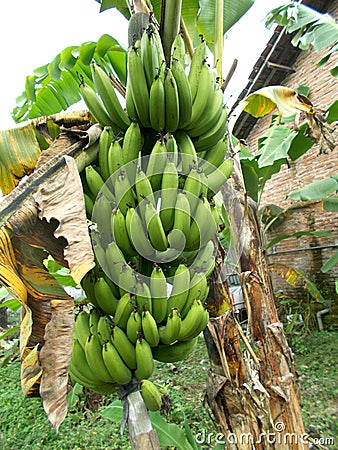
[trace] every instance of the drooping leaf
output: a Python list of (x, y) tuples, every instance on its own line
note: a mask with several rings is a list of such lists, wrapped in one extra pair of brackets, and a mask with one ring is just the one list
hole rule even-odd
[(268, 129), (266, 135), (259, 139), (259, 146), (257, 154), (256, 153), (259, 168), (266, 167), (272, 165), (276, 161), (286, 158), (292, 141), (298, 132), (292, 131), (288, 128), (276, 125), (274, 125)]
[(296, 286), (300, 282), (302, 282), (304, 287), (314, 299), (316, 301), (320, 303), (325, 303), (325, 299), (320, 292), (314, 283), (304, 274), (300, 271), (290, 266), (283, 264), (274, 264), (269, 266), (269, 270), (274, 271), (280, 275), (284, 278), (286, 282), (292, 286)]
[(293, 138), (289, 148), (288, 154), (292, 161), (294, 161), (299, 158), (304, 154), (314, 145), (313, 141), (306, 136), (306, 132), (309, 125), (305, 122), (304, 124), (300, 125), (296, 134)]
[(114, 422), (121, 423), (122, 418), (123, 414), (123, 409), (122, 404), (120, 400), (116, 400), (110, 404), (102, 410), (101, 410), (100, 414), (104, 417)]
[(338, 265), (338, 251), (336, 251), (329, 259), (321, 268), (321, 272), (325, 273), (331, 270), (337, 265)]
[(35, 166), (41, 151), (37, 140), (35, 127), (30, 123), (26, 123), (10, 130), (0, 130), (0, 187), (4, 195), (7, 194), (18, 185), (19, 182), (22, 177), (31, 173)]
[(12, 327), (6, 330), (4, 333), (0, 334), (0, 341), (6, 337), (12, 334), (20, 331), (20, 326), (14, 326), (16, 327)]
[(318, 180), (292, 192), (288, 194), (288, 197), (293, 200), (300, 201), (304, 201), (319, 200), (337, 191), (338, 189), (338, 182), (334, 177), (330, 177), (320, 180)]
[(328, 236), (332, 235), (332, 233), (328, 231), (298, 231), (298, 232), (287, 234), (281, 234), (277, 236), (266, 244), (264, 246), (265, 249), (271, 248), (272, 246), (277, 244), (282, 241), (291, 238), (295, 238), (299, 239), (300, 237), (307, 236), (315, 236), (319, 237)]
[(327, 211), (338, 212), (338, 196), (330, 196), (332, 197), (323, 198), (323, 209)]
[(10, 300), (6, 300), (0, 303), (0, 308), (6, 307), (7, 308), (14, 312), (18, 310), (21, 306), (20, 302), (16, 299), (8, 299)]
[[(216, 9), (216, 4), (215, 0), (200, 0), (200, 10), (198, 14), (197, 27), (200, 34), (203, 34), (209, 48), (213, 49), (216, 37), (215, 25)], [(224, 0), (223, 12), (224, 10), (223, 19), (223, 32), (224, 34), (250, 9), (254, 2), (254, 0), (238, 0), (234, 2), (233, 0)]]
[(156, 431), (161, 445), (161, 447), (174, 447), (178, 450), (193, 450), (183, 431), (177, 424), (173, 423), (169, 423), (157, 412), (149, 412), (149, 416), (152, 423), (153, 427)]
[(328, 109), (328, 111), (327, 122), (331, 124), (332, 123), (336, 121), (338, 121), (338, 100), (336, 100)]
[[(317, 52), (329, 47), (329, 49), (325, 56), (319, 61), (319, 65), (325, 64), (333, 54), (337, 52), (338, 48), (337, 44), (338, 40), (338, 24), (331, 15), (327, 14), (321, 13), (310, 7), (299, 2), (290, 2), (290, 3), (274, 9), (269, 13), (266, 19), (266, 24), (269, 28), (275, 23), (286, 27), (288, 33), (296, 33), (292, 40), (292, 44), (302, 49), (308, 49), (311, 44)], [(336, 65), (331, 71), (332, 75), (337, 76), (338, 67)]]
[(81, 77), (92, 86), (90, 64), (93, 59), (103, 66), (109, 73), (111, 72), (118, 77), (122, 84), (126, 84), (126, 49), (114, 38), (104, 33), (97, 42), (90, 41), (78, 46), (69, 46), (64, 49), (48, 64), (34, 70), (34, 76), (26, 77), (26, 89), (17, 99), (17, 104), (12, 113), (14, 120), (18, 122), (38, 117), (57, 113), (70, 107), (81, 99), (79, 88)]

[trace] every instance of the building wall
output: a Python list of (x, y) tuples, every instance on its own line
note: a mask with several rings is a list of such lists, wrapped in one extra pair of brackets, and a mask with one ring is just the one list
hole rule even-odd
[[(309, 205), (297, 208), (289, 217), (285, 217), (267, 236), (268, 240), (282, 233), (291, 233), (302, 230), (312, 231), (317, 230), (326, 230), (332, 232), (332, 236), (318, 237), (309, 236), (298, 239), (288, 239), (277, 244), (272, 255), (271, 248), (267, 252), (269, 264), (281, 263), (288, 264), (302, 271), (320, 285), (325, 287), (324, 291), (328, 300), (333, 300), (335, 296), (334, 289), (334, 279), (338, 277), (338, 267), (326, 274), (321, 274), (320, 268), (338, 249), (338, 214), (322, 210), (321, 202), (314, 202)], [(286, 165), (267, 182), (261, 202), (261, 206), (269, 204), (277, 204), (285, 209), (295, 203), (286, 197), (289, 192), (304, 186), (309, 183), (329, 176), (338, 172), (338, 154), (337, 149), (320, 154), (319, 145), (314, 145), (307, 153), (297, 160)], [(312, 50), (302, 51), (294, 66), (295, 72), (288, 76), (282, 84), (291, 88), (296, 88), (302, 84), (310, 87), (309, 97), (315, 107), (324, 110), (338, 98), (338, 80), (330, 74), (330, 70), (338, 61), (337, 56), (322, 68), (317, 68), (317, 63), (326, 52), (319, 53)], [(257, 139), (264, 134), (271, 121), (271, 117), (267, 116), (258, 121), (247, 139), (249, 146), (253, 152), (257, 147)], [(304, 295), (304, 287), (292, 288), (286, 284), (281, 276), (273, 274), (273, 281), (275, 290), (282, 290), (293, 296), (299, 296)], [(332, 2), (336, 4), (328, 11), (337, 18), (338, 15), (338, 2)], [(336, 139), (338, 134), (336, 129), (334, 135)]]

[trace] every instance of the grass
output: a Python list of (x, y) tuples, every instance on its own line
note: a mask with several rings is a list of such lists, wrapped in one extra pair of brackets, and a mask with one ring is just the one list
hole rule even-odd
[[(119, 434), (119, 424), (111, 422), (100, 415), (100, 410), (112, 401), (115, 397), (107, 397), (96, 412), (87, 408), (84, 395), (80, 395), (78, 404), (70, 410), (57, 435), (50, 425), (43, 410), (40, 398), (23, 399), (19, 380), (20, 364), (16, 361), (1, 370), (0, 387), (0, 449), (5, 450), (35, 450), (39, 449), (52, 450), (82, 450), (117, 449), (124, 450), (130, 448), (126, 431), (122, 438)], [(337, 392), (337, 378), (335, 366), (337, 362), (338, 332), (322, 332), (312, 334), (298, 340), (294, 346), (296, 366), (300, 376), (302, 400), (302, 410), (306, 429), (313, 437), (334, 438), (338, 444), (337, 415), (337, 404), (335, 400)], [(193, 353), (186, 361), (173, 365), (157, 364), (154, 381), (158, 383), (162, 392), (168, 394), (170, 400), (167, 404), (167, 417), (171, 422), (182, 423), (184, 416), (188, 419), (194, 434), (204, 429), (209, 433), (218, 431), (208, 411), (203, 405), (205, 379), (209, 364), (204, 343), (202, 339)], [(335, 447), (329, 446), (330, 450)]]

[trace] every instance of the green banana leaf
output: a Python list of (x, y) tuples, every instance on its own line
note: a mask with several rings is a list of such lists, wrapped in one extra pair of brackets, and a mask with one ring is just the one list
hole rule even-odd
[[(216, 11), (216, 0), (200, 0), (200, 9), (197, 20), (197, 24), (198, 32), (204, 35), (208, 46), (213, 51), (216, 37), (215, 23)], [(233, 25), (251, 8), (254, 3), (254, 0), (224, 0), (223, 5), (223, 34), (226, 34)]]
[[(182, 16), (192, 41), (196, 44), (198, 40), (198, 34), (203, 34), (210, 49), (213, 50), (216, 35), (215, 28), (216, 0), (182, 0)], [(224, 12), (223, 21), (223, 33), (225, 34), (253, 5), (255, 0), (224, 0), (223, 8)], [(100, 12), (110, 8), (117, 8), (128, 20), (130, 17), (130, 13), (124, 0), (95, 0), (101, 4)], [(162, 0), (152, 0), (151, 2), (155, 16), (159, 22)]]
[(321, 272), (325, 273), (331, 270), (337, 265), (338, 265), (338, 251), (332, 255), (326, 263), (324, 263), (320, 270), (321, 270)]
[(338, 191), (338, 180), (333, 176), (316, 181), (307, 185), (288, 194), (289, 198), (296, 201), (311, 201), (320, 200)]
[(328, 231), (299, 231), (294, 233), (288, 234), (281, 234), (277, 236), (269, 242), (268, 243), (264, 245), (264, 249), (267, 249), (275, 245), (283, 240), (291, 238), (295, 238), (299, 239), (300, 237), (307, 236), (315, 236), (319, 237), (328, 236), (332, 235), (332, 233)]
[[(183, 430), (175, 423), (169, 423), (161, 416), (159, 412), (153, 412), (149, 411), (149, 417), (153, 427), (157, 433), (160, 442), (161, 448), (169, 447), (173, 447), (178, 450), (194, 450), (190, 444)], [(100, 412), (102, 416), (114, 422), (120, 423), (122, 419), (123, 408), (120, 400), (116, 400)]]
[[(310, 7), (300, 3), (292, 2), (274, 9), (267, 15), (266, 24), (269, 28), (275, 23), (286, 27), (287, 33), (296, 33), (291, 43), (301, 49), (306, 50), (312, 45), (317, 52), (329, 47), (325, 56), (319, 61), (318, 65), (323, 66), (338, 49), (338, 25), (334, 18), (328, 14), (323, 14)], [(335, 65), (331, 72), (333, 76), (338, 76), (338, 65)]]
[(14, 109), (12, 114), (15, 121), (19, 122), (41, 116), (54, 114), (67, 109), (81, 99), (79, 84), (83, 78), (92, 87), (92, 80), (90, 66), (92, 59), (118, 77), (122, 84), (126, 84), (126, 49), (114, 37), (104, 33), (97, 42), (86, 42), (79, 46), (70, 46), (64, 49), (48, 64), (34, 70), (34, 75), (26, 77), (25, 91), (17, 99), (17, 105)]

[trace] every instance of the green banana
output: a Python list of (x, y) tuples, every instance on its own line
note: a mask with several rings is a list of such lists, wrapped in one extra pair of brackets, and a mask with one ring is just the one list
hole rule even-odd
[(186, 195), (180, 190), (177, 195), (174, 214), (174, 222), (173, 229), (171, 233), (175, 230), (181, 231), (184, 235), (187, 240), (189, 235), (190, 229), (190, 204), (188, 199)]
[(126, 225), (128, 234), (131, 242), (138, 254), (148, 259), (155, 254), (155, 250), (150, 243), (148, 236), (144, 228), (143, 222), (137, 210), (133, 208), (128, 208), (126, 216)]
[(90, 335), (89, 320), (89, 314), (85, 310), (81, 310), (76, 316), (73, 330), (73, 334), (74, 338), (78, 340), (78, 341), (84, 350), (86, 340), (87, 340), (89, 333)]
[(213, 197), (219, 191), (226, 182), (231, 175), (233, 168), (233, 158), (227, 158), (219, 165), (217, 169), (212, 172), (207, 176), (207, 180), (206, 182), (209, 190)]
[(161, 251), (165, 251), (168, 247), (168, 241), (161, 221), (160, 216), (153, 205), (150, 201), (146, 199), (145, 212), (145, 219), (148, 233), (149, 237), (151, 243), (155, 249)]
[(214, 124), (212, 128), (211, 128), (203, 134), (198, 136), (198, 139), (194, 142), (195, 148), (197, 152), (207, 151), (215, 145), (217, 144), (217, 142), (225, 136), (227, 129), (227, 111), (226, 106), (223, 106), (221, 113), (218, 120)]
[(129, 179), (125, 171), (121, 170), (118, 175), (114, 183), (116, 199), (117, 204), (123, 214), (126, 215), (128, 207), (135, 207), (135, 197), (136, 197)]
[(205, 322), (205, 316), (204, 311), (205, 309), (201, 301), (195, 298), (187, 314), (183, 320), (182, 320), (180, 332), (178, 338), (179, 341), (186, 341), (190, 340), (195, 337), (200, 333), (201, 329), (201, 324)]
[(124, 256), (122, 252), (114, 240), (107, 245), (105, 254), (107, 266), (108, 274), (111, 280), (118, 286), (119, 281), (119, 277), (123, 266), (127, 264)]
[(124, 164), (128, 164), (132, 161), (137, 160), (143, 145), (143, 137), (139, 125), (136, 121), (132, 121), (126, 131), (124, 135), (122, 146), (122, 155)]
[(150, 89), (157, 72), (161, 65), (161, 58), (163, 58), (163, 50), (159, 52), (155, 39), (161, 39), (155, 37), (158, 33), (156, 26), (152, 23), (150, 23), (143, 33), (140, 42), (140, 47), (142, 63), (144, 68), (145, 73), (148, 86), (149, 90)]
[(118, 170), (121, 170), (124, 164), (124, 159), (123, 155), (122, 148), (119, 137), (115, 137), (112, 141), (108, 151), (108, 168), (109, 176), (113, 175), (112, 174)]
[[(152, 203), (155, 208), (155, 201), (152, 186), (148, 178), (140, 166), (137, 166), (135, 184), (135, 189), (139, 206), (141, 202), (142, 204), (143, 199), (145, 198), (152, 202)], [(141, 208), (143, 213), (145, 208)], [(144, 217), (144, 214), (141, 215)]]
[(191, 137), (197, 137), (205, 133), (212, 128), (219, 118), (222, 112), (223, 100), (223, 92), (221, 88), (217, 85), (215, 89), (212, 97), (208, 106), (208, 113), (201, 117), (194, 127), (192, 123), (187, 126), (187, 131)]
[(109, 285), (103, 277), (99, 277), (96, 281), (94, 285), (94, 292), (97, 303), (101, 310), (105, 313), (110, 315), (114, 315), (117, 306), (118, 300), (114, 295)]
[(191, 225), (189, 234), (186, 243), (186, 248), (189, 250), (195, 250), (204, 247), (207, 243), (215, 234), (217, 230), (218, 225), (215, 221), (211, 211), (210, 205), (206, 197), (202, 197), (199, 202)]
[(165, 319), (167, 315), (167, 287), (166, 278), (161, 267), (157, 265), (155, 265), (151, 273), (150, 280), (150, 289), (152, 301), (152, 314), (155, 319), (157, 323), (161, 323)]
[(72, 361), (69, 366), (69, 374), (71, 378), (74, 383), (78, 383), (83, 386), (97, 393), (107, 395), (112, 394), (116, 392), (115, 384), (111, 383), (105, 383), (100, 381), (96, 379), (93, 381), (86, 376), (87, 375), (75, 368)]
[(98, 322), (101, 316), (101, 314), (99, 310), (95, 308), (93, 308), (90, 310), (89, 317), (89, 325), (90, 333), (95, 334), (97, 333), (97, 330)]
[(100, 136), (99, 144), (98, 161), (100, 173), (104, 181), (105, 181), (109, 178), (111, 174), (109, 170), (108, 161), (108, 155), (110, 146), (114, 137), (114, 133), (111, 127), (105, 126)]
[(88, 219), (91, 219), (93, 211), (94, 205), (94, 203), (92, 199), (89, 195), (84, 192), (84, 199), (86, 214)]
[[(102, 388), (107, 388), (106, 382), (101, 379), (98, 372), (91, 369), (87, 361), (85, 351), (77, 340), (73, 340), (72, 354), (69, 369), (70, 374), (73, 380), (87, 387), (96, 391), (96, 387), (99, 388), (102, 384)], [(112, 389), (113, 385), (109, 384)], [(112, 379), (108, 382), (111, 383)], [(114, 392), (114, 389), (111, 390)]]
[(179, 103), (179, 94), (177, 84), (172, 72), (171, 68), (167, 67), (165, 70), (164, 84), (165, 102), (165, 127), (168, 132), (173, 132), (178, 128), (180, 116)]
[(110, 223), (113, 206), (111, 202), (107, 198), (101, 191), (98, 196), (94, 206), (92, 219), (97, 225), (97, 231), (99, 232), (99, 236), (100, 240), (104, 246), (111, 241), (112, 237), (112, 232)]
[(173, 228), (175, 215), (175, 207), (177, 195), (177, 192), (179, 181), (177, 169), (175, 164), (171, 158), (171, 153), (168, 157), (167, 162), (164, 169), (162, 177), (161, 190), (161, 205), (160, 216), (163, 227), (166, 232), (170, 231)]
[(171, 309), (177, 307), (180, 312), (183, 308), (187, 298), (190, 284), (190, 272), (185, 264), (180, 264), (175, 271), (173, 279), (172, 288), (171, 293), (168, 299), (167, 306), (167, 315), (169, 315)]
[(165, 93), (164, 84), (162, 79), (158, 73), (155, 77), (150, 88), (149, 105), (149, 116), (151, 127), (156, 131), (160, 131), (165, 128), (166, 120), (165, 112), (166, 110), (165, 97)]
[(201, 118), (209, 114), (209, 108), (212, 102), (215, 88), (215, 81), (214, 76), (208, 65), (204, 62), (201, 68), (196, 94), (192, 106), (192, 110), (190, 122), (188, 124), (188, 128), (196, 128)]
[(129, 47), (127, 59), (127, 69), (129, 74), (128, 81), (133, 101), (137, 115), (142, 125), (146, 127), (150, 127), (149, 114), (149, 92), (146, 77), (143, 66), (140, 51), (136, 42), (137, 45)]
[(104, 181), (99, 173), (92, 165), (88, 165), (85, 169), (85, 176), (87, 184), (92, 195), (94, 200), (96, 199), (100, 191), (103, 187), (104, 185)]
[(177, 59), (173, 59), (171, 67), (172, 74), (176, 82), (179, 100), (179, 117), (178, 128), (185, 128), (191, 122), (192, 118), (192, 114), (193, 110), (192, 101), (190, 86), (188, 79), (185, 73), (184, 65)]
[(127, 232), (126, 223), (126, 219), (119, 208), (115, 208), (111, 216), (111, 228), (113, 232), (113, 238), (119, 247), (126, 256), (133, 256), (137, 254), (131, 243)]
[(184, 67), (185, 63), (185, 45), (184, 40), (181, 34), (182, 33), (178, 33), (175, 38), (172, 45), (171, 51), (172, 65), (174, 60), (175, 60), (179, 61), (182, 66)]
[(124, 330), (126, 329), (127, 322), (130, 314), (132, 313), (133, 309), (132, 298), (131, 294), (127, 293), (126, 293), (119, 299), (115, 313), (114, 318), (114, 324)]
[(99, 338), (101, 344), (102, 344), (107, 341), (109, 341), (111, 337), (112, 325), (113, 324), (110, 318), (106, 315), (100, 317), (98, 322), (97, 329), (97, 335)]
[(219, 167), (223, 162), (227, 152), (228, 148), (227, 141), (221, 138), (214, 147), (207, 151), (200, 165), (200, 167), (204, 172), (207, 176)]
[(139, 334), (135, 346), (136, 361), (136, 365), (135, 376), (137, 380), (142, 380), (150, 378), (155, 368), (154, 361), (151, 348), (147, 341), (143, 338), (141, 334)]
[(183, 191), (186, 195), (190, 205), (190, 213), (191, 217), (194, 217), (195, 212), (197, 208), (199, 202), (199, 198), (201, 187), (200, 170), (195, 166), (193, 166), (190, 171), (186, 179), (184, 184)]
[(154, 347), (158, 345), (160, 337), (159, 338), (159, 333), (155, 319), (149, 311), (150, 310), (144, 310), (142, 313), (142, 331), (144, 339), (148, 342), (151, 347)]
[(96, 334), (90, 334), (86, 342), (85, 349), (85, 353), (88, 364), (93, 373), (97, 374), (97, 377), (101, 380), (108, 383), (114, 382), (111, 376), (107, 370), (102, 357), (102, 347), (99, 339)]
[(180, 332), (181, 326), (181, 318), (180, 313), (178, 308), (172, 308), (168, 316), (167, 321), (165, 325), (160, 327), (158, 331), (161, 343), (167, 345), (173, 344), (178, 338)]
[(154, 359), (162, 362), (171, 363), (183, 360), (187, 358), (193, 351), (197, 345), (198, 337), (196, 337), (189, 341), (177, 342), (171, 345), (160, 345), (154, 348), (153, 349), (153, 357)]
[(140, 392), (146, 406), (149, 411), (156, 411), (160, 410), (162, 403), (162, 398), (160, 393), (158, 389), (155, 385), (154, 383), (149, 380), (145, 379), (140, 382)]
[(83, 99), (88, 109), (95, 121), (99, 123), (102, 127), (107, 126), (111, 126), (115, 131), (116, 126), (109, 116), (101, 100), (96, 94), (95, 90), (85, 83), (80, 83), (80, 91)]
[(91, 65), (91, 70), (94, 84), (108, 114), (112, 121), (116, 126), (122, 130), (126, 130), (130, 123), (130, 119), (122, 107), (109, 77), (106, 73), (100, 66), (93, 62)]
[(209, 240), (205, 246), (199, 250), (197, 255), (193, 262), (192, 262), (190, 266), (190, 270), (196, 272), (204, 272), (208, 276), (210, 269), (214, 262), (215, 258), (215, 247), (213, 241)]
[(129, 264), (126, 264), (121, 267), (121, 271), (120, 271), (118, 284), (121, 297), (122, 296), (127, 292), (131, 293), (134, 291), (136, 283), (137, 283), (136, 272)]
[(175, 136), (180, 154), (181, 160), (181, 173), (185, 175), (189, 173), (190, 169), (197, 164), (198, 158), (195, 147), (192, 141), (187, 133), (182, 130), (175, 133)]
[(81, 282), (81, 286), (83, 289), (87, 297), (88, 301), (94, 305), (94, 306), (98, 306), (94, 293), (94, 285), (96, 278), (94, 272), (95, 271), (90, 271), (82, 278)]
[(183, 320), (186, 316), (194, 300), (194, 299), (198, 299), (203, 303), (206, 299), (209, 291), (208, 284), (206, 275), (203, 270), (200, 272), (196, 272), (191, 279), (190, 284), (188, 295), (185, 303), (182, 309), (181, 314)]
[(192, 96), (192, 100), (194, 101), (198, 87), (201, 70), (206, 59), (207, 55), (207, 47), (205, 39), (201, 35), (201, 40), (198, 44), (194, 52), (191, 62), (188, 77), (189, 82)]
[(154, 192), (161, 188), (161, 184), (162, 176), (167, 160), (166, 146), (163, 138), (158, 139), (153, 147), (149, 157), (146, 172), (147, 177), (148, 177), (151, 184)]
[(130, 315), (127, 322), (126, 331), (127, 336), (130, 341), (134, 344), (136, 343), (138, 333), (142, 330), (142, 317), (140, 313), (139, 313), (137, 309), (135, 309)]
[(123, 361), (118, 352), (114, 346), (111, 342), (108, 341), (103, 344), (102, 351), (102, 358), (107, 369), (114, 382), (120, 385), (124, 385), (129, 383), (132, 378), (132, 373), (130, 369), (126, 365)]
[(176, 140), (173, 134), (171, 133), (167, 133), (166, 138), (166, 142), (167, 159), (172, 161), (175, 165), (177, 168), (178, 162), (178, 148)]
[(114, 326), (112, 330), (111, 341), (114, 346), (118, 352), (125, 364), (133, 371), (136, 367), (136, 360), (135, 347), (131, 341), (128, 338), (124, 331), (118, 326)]
[(138, 311), (141, 313), (146, 309), (150, 311), (151, 314), (152, 312), (152, 299), (150, 289), (146, 283), (142, 279), (138, 279), (135, 288), (136, 302)]

